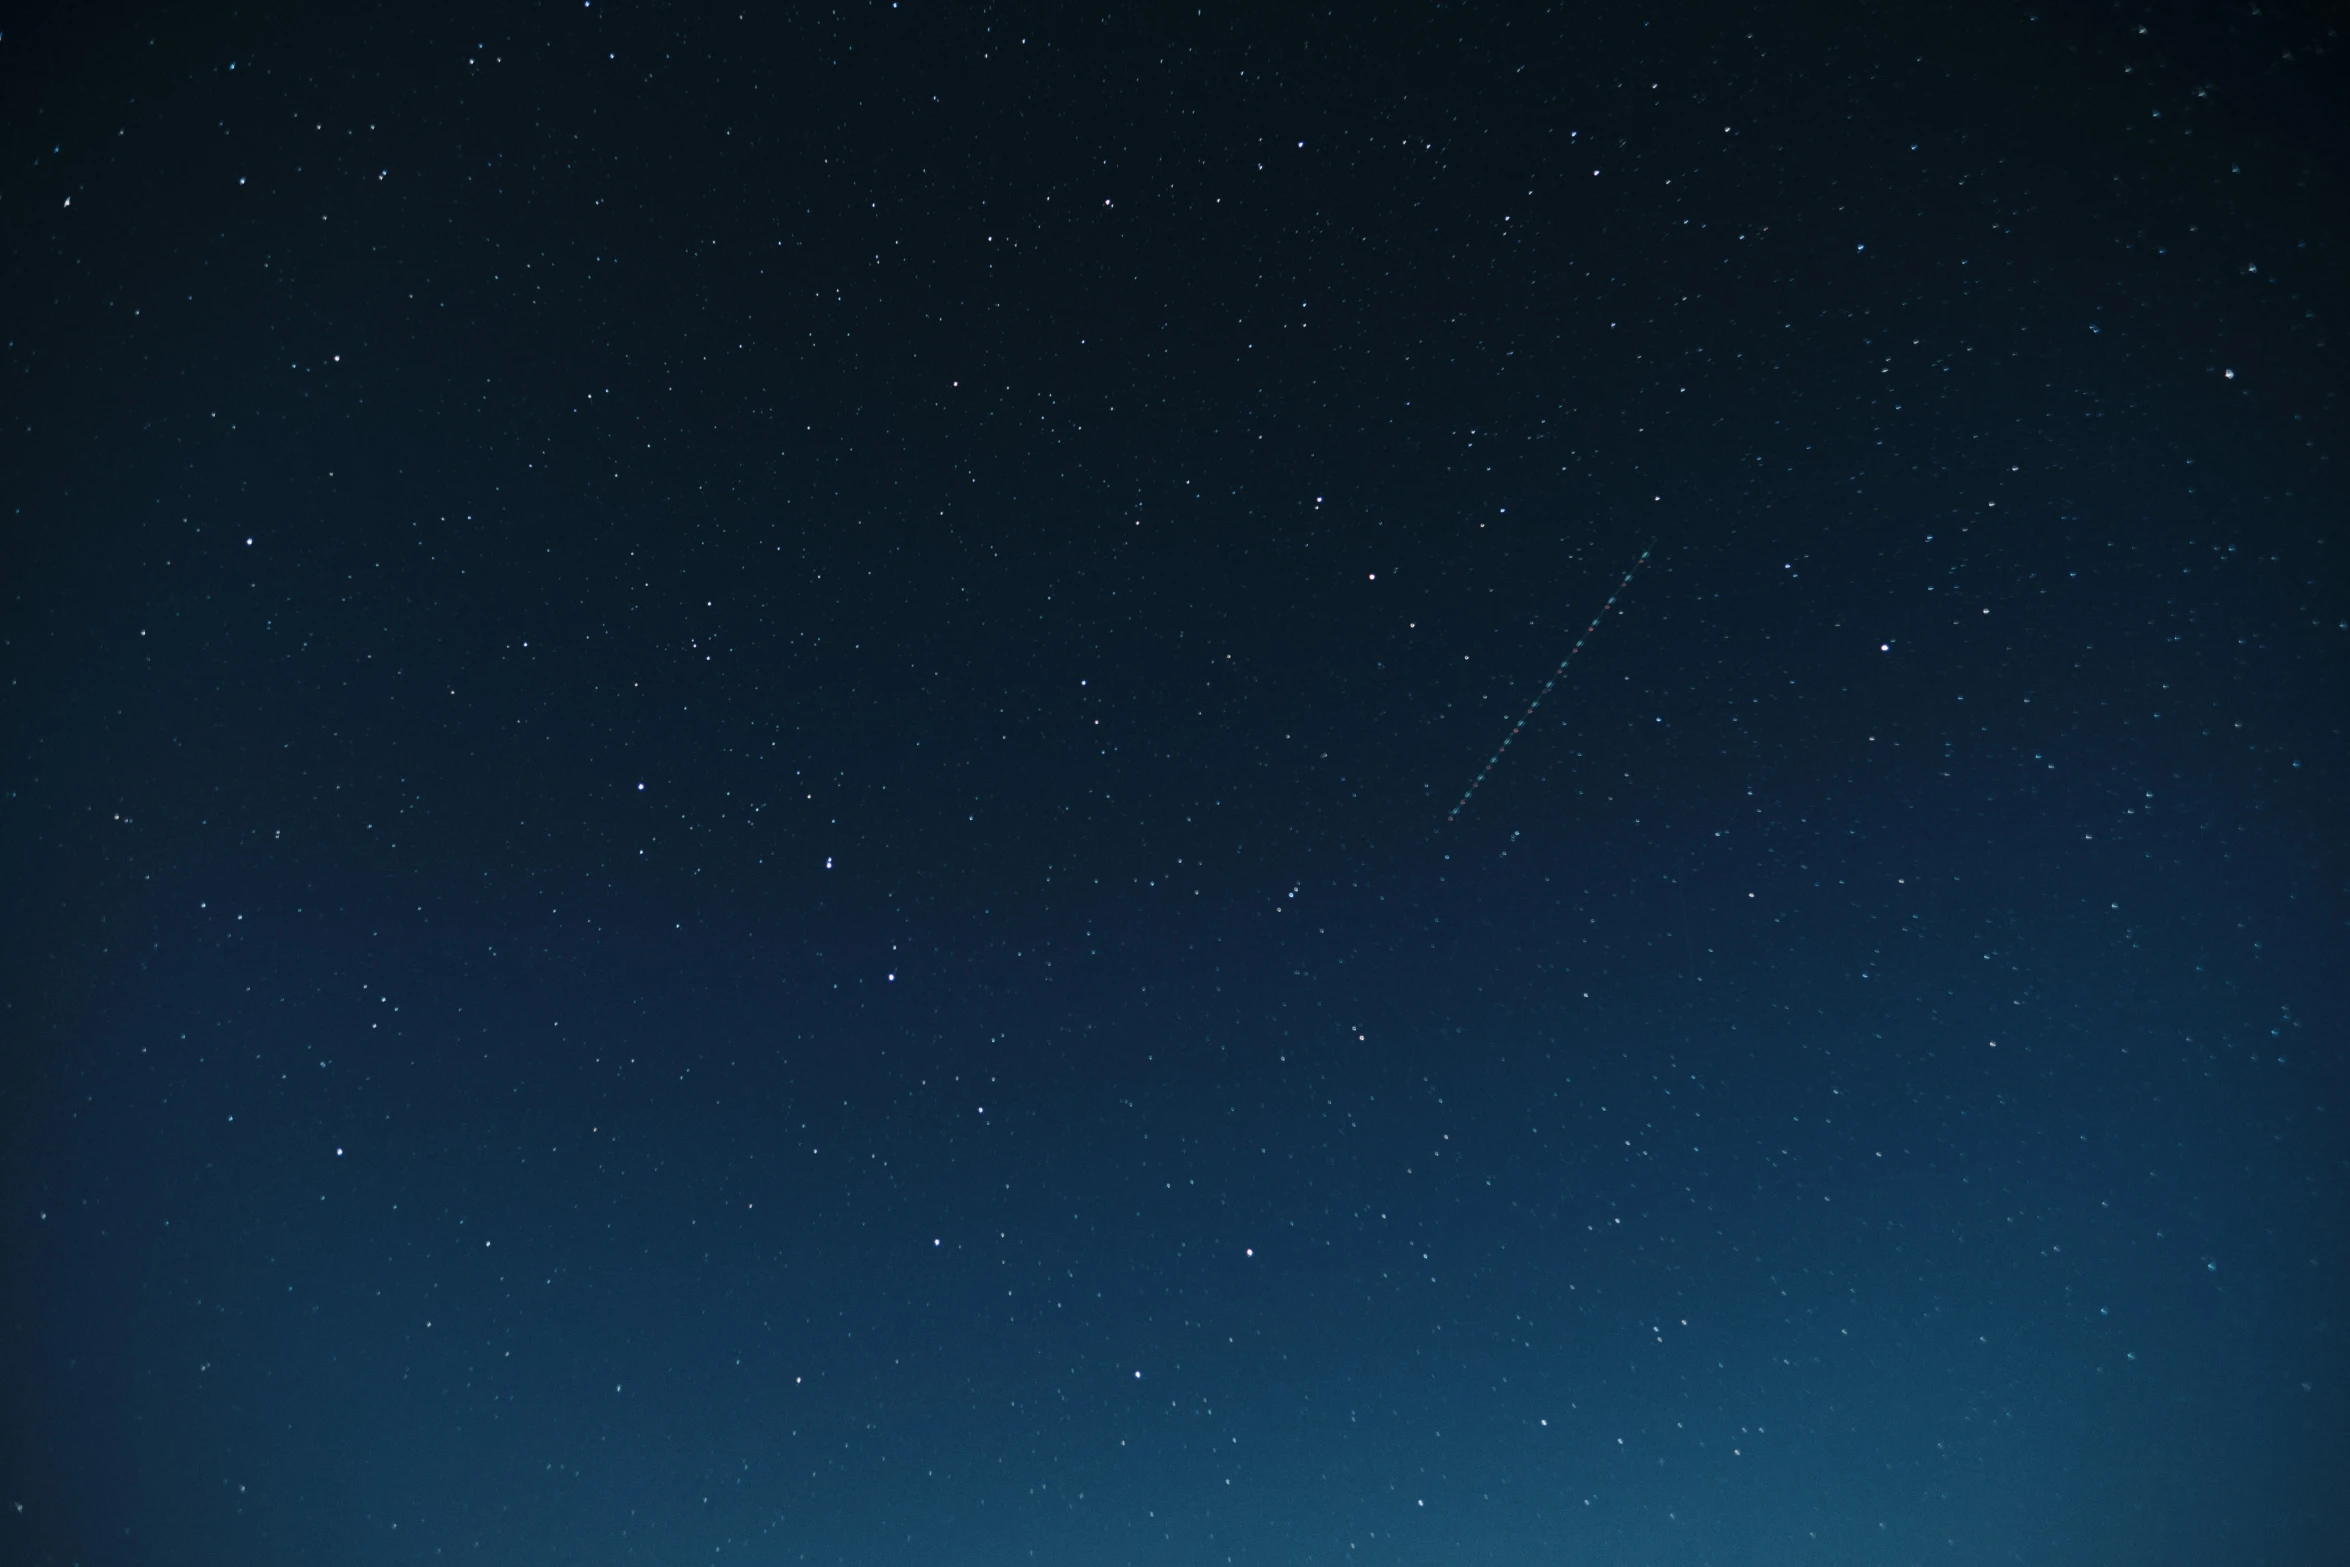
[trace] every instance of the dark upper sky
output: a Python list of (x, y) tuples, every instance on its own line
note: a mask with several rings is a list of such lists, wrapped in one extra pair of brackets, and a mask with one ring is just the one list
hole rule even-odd
[[(2299, 6), (1287, 11), (872, 4), (788, 11), (594, 4), (487, 11), (77, 10), (0, 27), (7, 935), (0, 1557), (36, 1563), (323, 1562), (2323, 1562), (2343, 1554), (2345, 968), (2341, 329), (2350, 94), (2331, 14)], [(1644, 551), (1646, 561), (1455, 821), (1446, 815)]]

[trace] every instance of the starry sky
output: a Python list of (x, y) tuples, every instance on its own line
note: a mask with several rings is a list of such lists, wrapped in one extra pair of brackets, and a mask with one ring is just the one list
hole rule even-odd
[(1625, 1563), (2328, 1562), (2349, 1556), (2346, 1290), (2344, 382), (2350, 87), (2333, 12), (2294, 4), (1241, 7), (572, 5), (62, 7), (0, 27), (0, 314), (5, 316), (0, 1052), (0, 1558), (21, 1563)]

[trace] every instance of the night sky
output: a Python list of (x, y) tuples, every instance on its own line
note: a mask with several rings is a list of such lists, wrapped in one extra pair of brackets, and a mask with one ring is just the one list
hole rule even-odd
[(548, 3), (540, 7), (51, 7), (0, 26), (1, 503), (0, 1559), (10, 1563), (1661, 1564), (2350, 1561), (2349, 577), (2343, 558), (2350, 75), (2331, 7), (2258, 4), (1296, 8)]

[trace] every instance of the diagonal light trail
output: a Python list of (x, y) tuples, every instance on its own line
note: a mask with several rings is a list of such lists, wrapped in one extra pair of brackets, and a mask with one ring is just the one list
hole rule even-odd
[(1652, 553), (1653, 546), (1644, 550), (1529, 704), (1524, 713), (1505, 734), (1500, 743), (1448, 814), (1447, 822), (1456, 819), (1544, 700), (1566, 673), (1568, 668)]

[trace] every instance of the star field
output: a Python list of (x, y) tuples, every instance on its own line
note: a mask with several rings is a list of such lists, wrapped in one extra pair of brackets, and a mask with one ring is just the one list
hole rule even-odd
[(7, 373), (5, 1222), (9, 1335), (0, 1555), (29, 1563), (575, 1561), (1111, 1563), (2330, 1561), (2342, 1553), (2343, 749), (2341, 39), (2316, 8), (1580, 11), (1498, 4), (1333, 12), (882, 4), (770, 10), (582, 5), (63, 11), (0, 29)]

